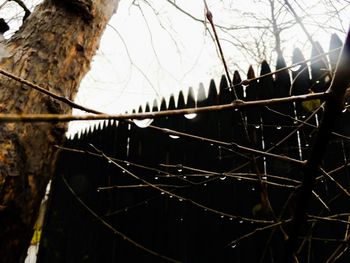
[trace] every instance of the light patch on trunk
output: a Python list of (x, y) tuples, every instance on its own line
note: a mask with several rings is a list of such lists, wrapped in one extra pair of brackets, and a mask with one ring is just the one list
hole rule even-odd
[(10, 56), (11, 54), (8, 50), (5, 44), (5, 39), (3, 35), (1, 33), (0, 35), (0, 63), (3, 58), (11, 57)]

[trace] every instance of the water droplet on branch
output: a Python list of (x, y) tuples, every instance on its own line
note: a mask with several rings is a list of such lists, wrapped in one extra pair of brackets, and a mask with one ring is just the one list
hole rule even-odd
[(291, 70), (295, 72), (296, 71), (300, 70), (301, 66), (302, 65), (297, 65), (291, 68)]
[(185, 114), (184, 117), (190, 120), (196, 118), (197, 116), (197, 114), (195, 113), (188, 113), (190, 114)]
[(177, 166), (176, 164), (177, 170), (180, 174), (183, 170), (183, 166), (181, 164), (178, 164)]
[(139, 119), (134, 119), (133, 121), (135, 125), (139, 127), (140, 128), (145, 128), (149, 126), (153, 121), (153, 119), (143, 119), (137, 120)]

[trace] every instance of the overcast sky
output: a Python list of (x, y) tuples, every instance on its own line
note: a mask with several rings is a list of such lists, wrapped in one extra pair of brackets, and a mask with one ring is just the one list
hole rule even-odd
[[(185, 93), (189, 86), (197, 88), (202, 81), (206, 87), (212, 77), (219, 82), (223, 69), (213, 41), (204, 24), (194, 20), (177, 9), (165, 0), (161, 1), (157, 0), (149, 1), (152, 8), (142, 1), (137, 1), (140, 6), (131, 6), (131, 0), (123, 0), (120, 4), (116, 15), (112, 18), (103, 38), (100, 49), (95, 57), (92, 70), (84, 79), (77, 97), (77, 102), (108, 113), (119, 113), (143, 105), (148, 101), (152, 102), (154, 98), (168, 97), (172, 94), (177, 94), (179, 90), (184, 89)], [(263, 25), (270, 14), (270, 10), (266, 3), (256, 3), (259, 1), (235, 1), (211, 0), (207, 1), (216, 23), (227, 27), (253, 24), (257, 24), (256, 19), (251, 19), (250, 11), (261, 20), (258, 24)], [(321, 14), (326, 12), (324, 5), (317, 5), (317, 1), (298, 1), (303, 6), (308, 6), (307, 10), (298, 12), (311, 24), (331, 22), (336, 30), (321, 30), (312, 25), (308, 27), (315, 40), (319, 41), (327, 51), (330, 33), (338, 33), (341, 37), (350, 15), (346, 8), (341, 14), (342, 25), (335, 16), (333, 21), (327, 21)], [(241, 52), (240, 48), (232, 45), (229, 41), (231, 36), (219, 30), (225, 54), (231, 66), (231, 71), (236, 70), (245, 71), (249, 64), (253, 64), (254, 68), (258, 69), (258, 63)], [(307, 38), (298, 26), (293, 29), (282, 33), (283, 40), (290, 42), (284, 45), (284, 53), (288, 62), (294, 47), (298, 47), (305, 51), (307, 58), (310, 52)], [(197, 19), (205, 20), (203, 1), (177, 0), (177, 5)], [(233, 33), (237, 38), (241, 38), (249, 42), (249, 38), (260, 33), (253, 30), (238, 30)], [(82, 123), (76, 123), (70, 126), (70, 132), (74, 133)], [(284, 22), (292, 19), (286, 12), (283, 17), (278, 17)], [(266, 59), (269, 59), (273, 51), (266, 49)], [(346, 0), (337, 5), (341, 9), (346, 7)]]

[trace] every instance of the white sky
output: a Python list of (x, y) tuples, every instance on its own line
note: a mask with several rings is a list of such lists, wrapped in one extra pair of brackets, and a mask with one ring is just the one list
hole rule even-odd
[[(117, 13), (110, 22), (113, 27), (108, 27), (103, 38), (100, 49), (95, 57), (92, 70), (86, 77), (82, 83), (76, 101), (81, 104), (109, 113), (119, 113), (136, 108), (141, 104), (145, 105), (147, 101), (152, 102), (154, 98), (168, 97), (182, 89), (186, 92), (189, 86), (197, 88), (202, 81), (206, 87), (212, 77), (219, 82), (223, 69), (214, 44), (203, 23), (197, 22), (181, 13), (165, 0), (161, 1), (157, 0), (149, 1), (157, 12), (157, 16), (153, 13), (152, 9), (141, 1), (135, 1), (140, 3), (140, 8), (130, 5), (131, 0), (122, 0), (120, 4)], [(256, 16), (262, 19), (259, 25), (263, 24), (270, 11), (266, 4), (255, 1), (231, 1), (213, 0), (207, 1), (216, 23), (227, 26), (254, 23), (245, 15), (237, 12), (236, 8), (243, 12), (254, 12)], [(283, 32), (282, 37), (291, 43), (285, 45), (285, 51), (286, 59), (290, 58), (294, 46), (306, 51), (305, 56), (309, 57), (308, 42), (304, 34), (298, 26), (289, 32)], [(256, 69), (258, 64), (253, 59), (245, 58), (238, 48), (222, 40), (225, 55), (230, 64), (238, 63), (244, 71), (251, 62)], [(175, 2), (184, 10), (199, 19), (204, 19), (204, 8), (203, 1), (179, 0)], [(300, 15), (309, 16), (308, 20), (312, 23), (317, 24), (325, 20), (318, 14), (326, 12), (318, 6), (313, 6), (317, 1), (307, 1), (309, 7), (306, 14), (300, 11)], [(309, 26), (310, 32), (316, 40), (320, 41), (324, 48), (328, 49), (330, 34), (336, 32), (319, 30)], [(239, 38), (243, 38), (247, 42), (257, 32), (242, 30), (234, 33)], [(70, 135), (82, 126), (82, 123), (75, 122), (70, 125)], [(228, 35), (219, 31), (220, 38), (231, 39)], [(336, 18), (333, 26), (342, 29)], [(343, 26), (349, 21), (349, 17), (343, 17)], [(266, 57), (274, 52), (270, 49), (266, 51)], [(281, 21), (291, 19), (286, 15)], [(345, 2), (337, 6), (345, 7)], [(238, 68), (231, 66), (232, 71)]]
[[(165, 0), (146, 0), (152, 5), (153, 10), (143, 0), (135, 1), (141, 7), (131, 6), (132, 0), (122, 0), (117, 11), (106, 30), (99, 49), (93, 61), (92, 68), (81, 84), (76, 100), (79, 104), (108, 113), (119, 113), (136, 108), (141, 104), (145, 105), (147, 101), (152, 102), (155, 98), (168, 97), (182, 89), (186, 92), (189, 86), (197, 88), (202, 81), (206, 87), (212, 77), (218, 82), (223, 71), (223, 67), (217, 54), (215, 46), (203, 23), (197, 22), (180, 12)], [(309, 32), (313, 35), (314, 39), (320, 42), (324, 49), (328, 50), (330, 34), (337, 33), (343, 38), (341, 31), (347, 30), (350, 19), (349, 1), (343, 0), (324, 1), (308, 0), (297, 0), (303, 10), (297, 7), (294, 1), (290, 1), (308, 25)], [(217, 24), (227, 26), (256, 25), (261, 26), (266, 23), (270, 10), (266, 4), (269, 0), (208, 0), (207, 2)], [(229, 42), (236, 41), (244, 41), (246, 47), (260, 36), (266, 37), (267, 32), (260, 30), (244, 30), (232, 31), (233, 37), (222, 31), (218, 32), (231, 71), (238, 69), (243, 74), (251, 63), (258, 70), (258, 62), (263, 58), (269, 59), (273, 53), (272, 44), (268, 45), (266, 40), (257, 44), (261, 47), (267, 45), (265, 55), (248, 57), (247, 52), (243, 52), (241, 47), (234, 46)], [(282, 32), (284, 53), (288, 63), (294, 47), (302, 48), (307, 59), (310, 55), (309, 43), (298, 25), (293, 28)], [(204, 6), (202, 0), (176, 0), (177, 5), (198, 19), (204, 20)], [(9, 2), (4, 8), (0, 9), (0, 17), (8, 17), (23, 12), (13, 2)], [(332, 1), (337, 8), (342, 10), (340, 20), (334, 15), (330, 21), (321, 14), (333, 11)], [(86, 126), (82, 121), (70, 124), (69, 135)], [(292, 18), (285, 12), (278, 17), (280, 23), (286, 22)], [(318, 25), (323, 23), (334, 26), (332, 30), (316, 28), (312, 25)], [(40, 0), (27, 0), (28, 4), (40, 2)], [(251, 19), (248, 12), (252, 13), (259, 19)], [(281, 0), (276, 0), (276, 7), (279, 7)], [(82, 114), (78, 110), (74, 114)], [(1, 0), (0, 5), (5, 2)]]

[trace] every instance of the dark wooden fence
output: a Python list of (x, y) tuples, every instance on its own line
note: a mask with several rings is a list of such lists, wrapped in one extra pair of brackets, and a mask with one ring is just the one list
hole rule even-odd
[[(294, 201), (287, 202), (299, 184), (301, 177), (298, 165), (279, 159), (250, 155), (218, 142), (227, 142), (298, 159), (306, 159), (312, 140), (322, 116), (322, 108), (313, 116), (313, 111), (322, 102), (315, 100), (307, 103), (289, 103), (268, 107), (202, 113), (191, 119), (181, 116), (156, 119), (151, 124), (165, 129), (141, 128), (132, 123), (110, 121), (89, 129), (67, 141), (64, 147), (97, 153), (96, 148), (115, 160), (119, 167), (106, 158), (75, 151), (62, 150), (56, 174), (53, 180), (49, 207), (39, 253), (39, 262), (167, 262), (164, 258), (151, 254), (129, 241), (126, 236), (143, 246), (160, 254), (185, 262), (283, 262), (284, 237), (280, 228), (260, 229), (269, 225), (261, 220), (288, 219)], [(218, 87), (211, 80), (207, 94), (202, 85), (196, 95), (191, 87), (186, 99), (182, 91), (175, 97), (171, 96), (168, 105), (164, 98), (159, 105), (157, 101), (140, 108), (139, 112), (198, 107), (230, 103), (236, 98), (248, 101), (284, 97), (326, 90), (330, 82), (330, 75), (336, 65), (337, 51), (325, 58), (312, 61), (311, 68), (303, 61), (299, 68), (293, 68), (253, 81), (246, 87), (239, 85), (241, 78), (238, 72), (234, 73), (235, 92), (229, 89), (226, 78), (222, 77)], [(344, 165), (348, 163), (349, 154), (350, 114), (345, 109), (330, 143), (323, 167), (338, 182), (321, 175), (317, 181), (309, 214), (321, 217), (349, 212), (349, 197), (338, 189), (340, 183), (344, 189), (349, 189), (349, 170)], [(309, 228), (304, 230), (299, 251), (301, 262), (324, 262), (338, 246), (337, 240), (344, 240), (346, 225), (332, 220), (310, 221)], [(266, 185), (274, 215), (267, 212), (262, 194)], [(197, 136), (196, 138), (169, 136), (166, 128)], [(294, 50), (293, 63), (305, 60), (300, 50)], [(270, 66), (263, 61), (260, 76), (271, 72)], [(341, 46), (339, 39), (333, 35), (330, 50)], [(101, 219), (125, 235), (123, 237), (101, 223)], [(317, 43), (312, 50), (312, 57), (323, 52)], [(279, 57), (275, 69), (286, 67), (284, 59)], [(76, 197), (81, 200), (101, 218), (97, 219)], [(256, 75), (250, 67), (247, 75), (250, 80)], [(211, 139), (216, 141), (205, 140), (201, 137)], [(287, 222), (282, 228), (288, 228)], [(242, 121), (247, 122), (246, 128)]]

